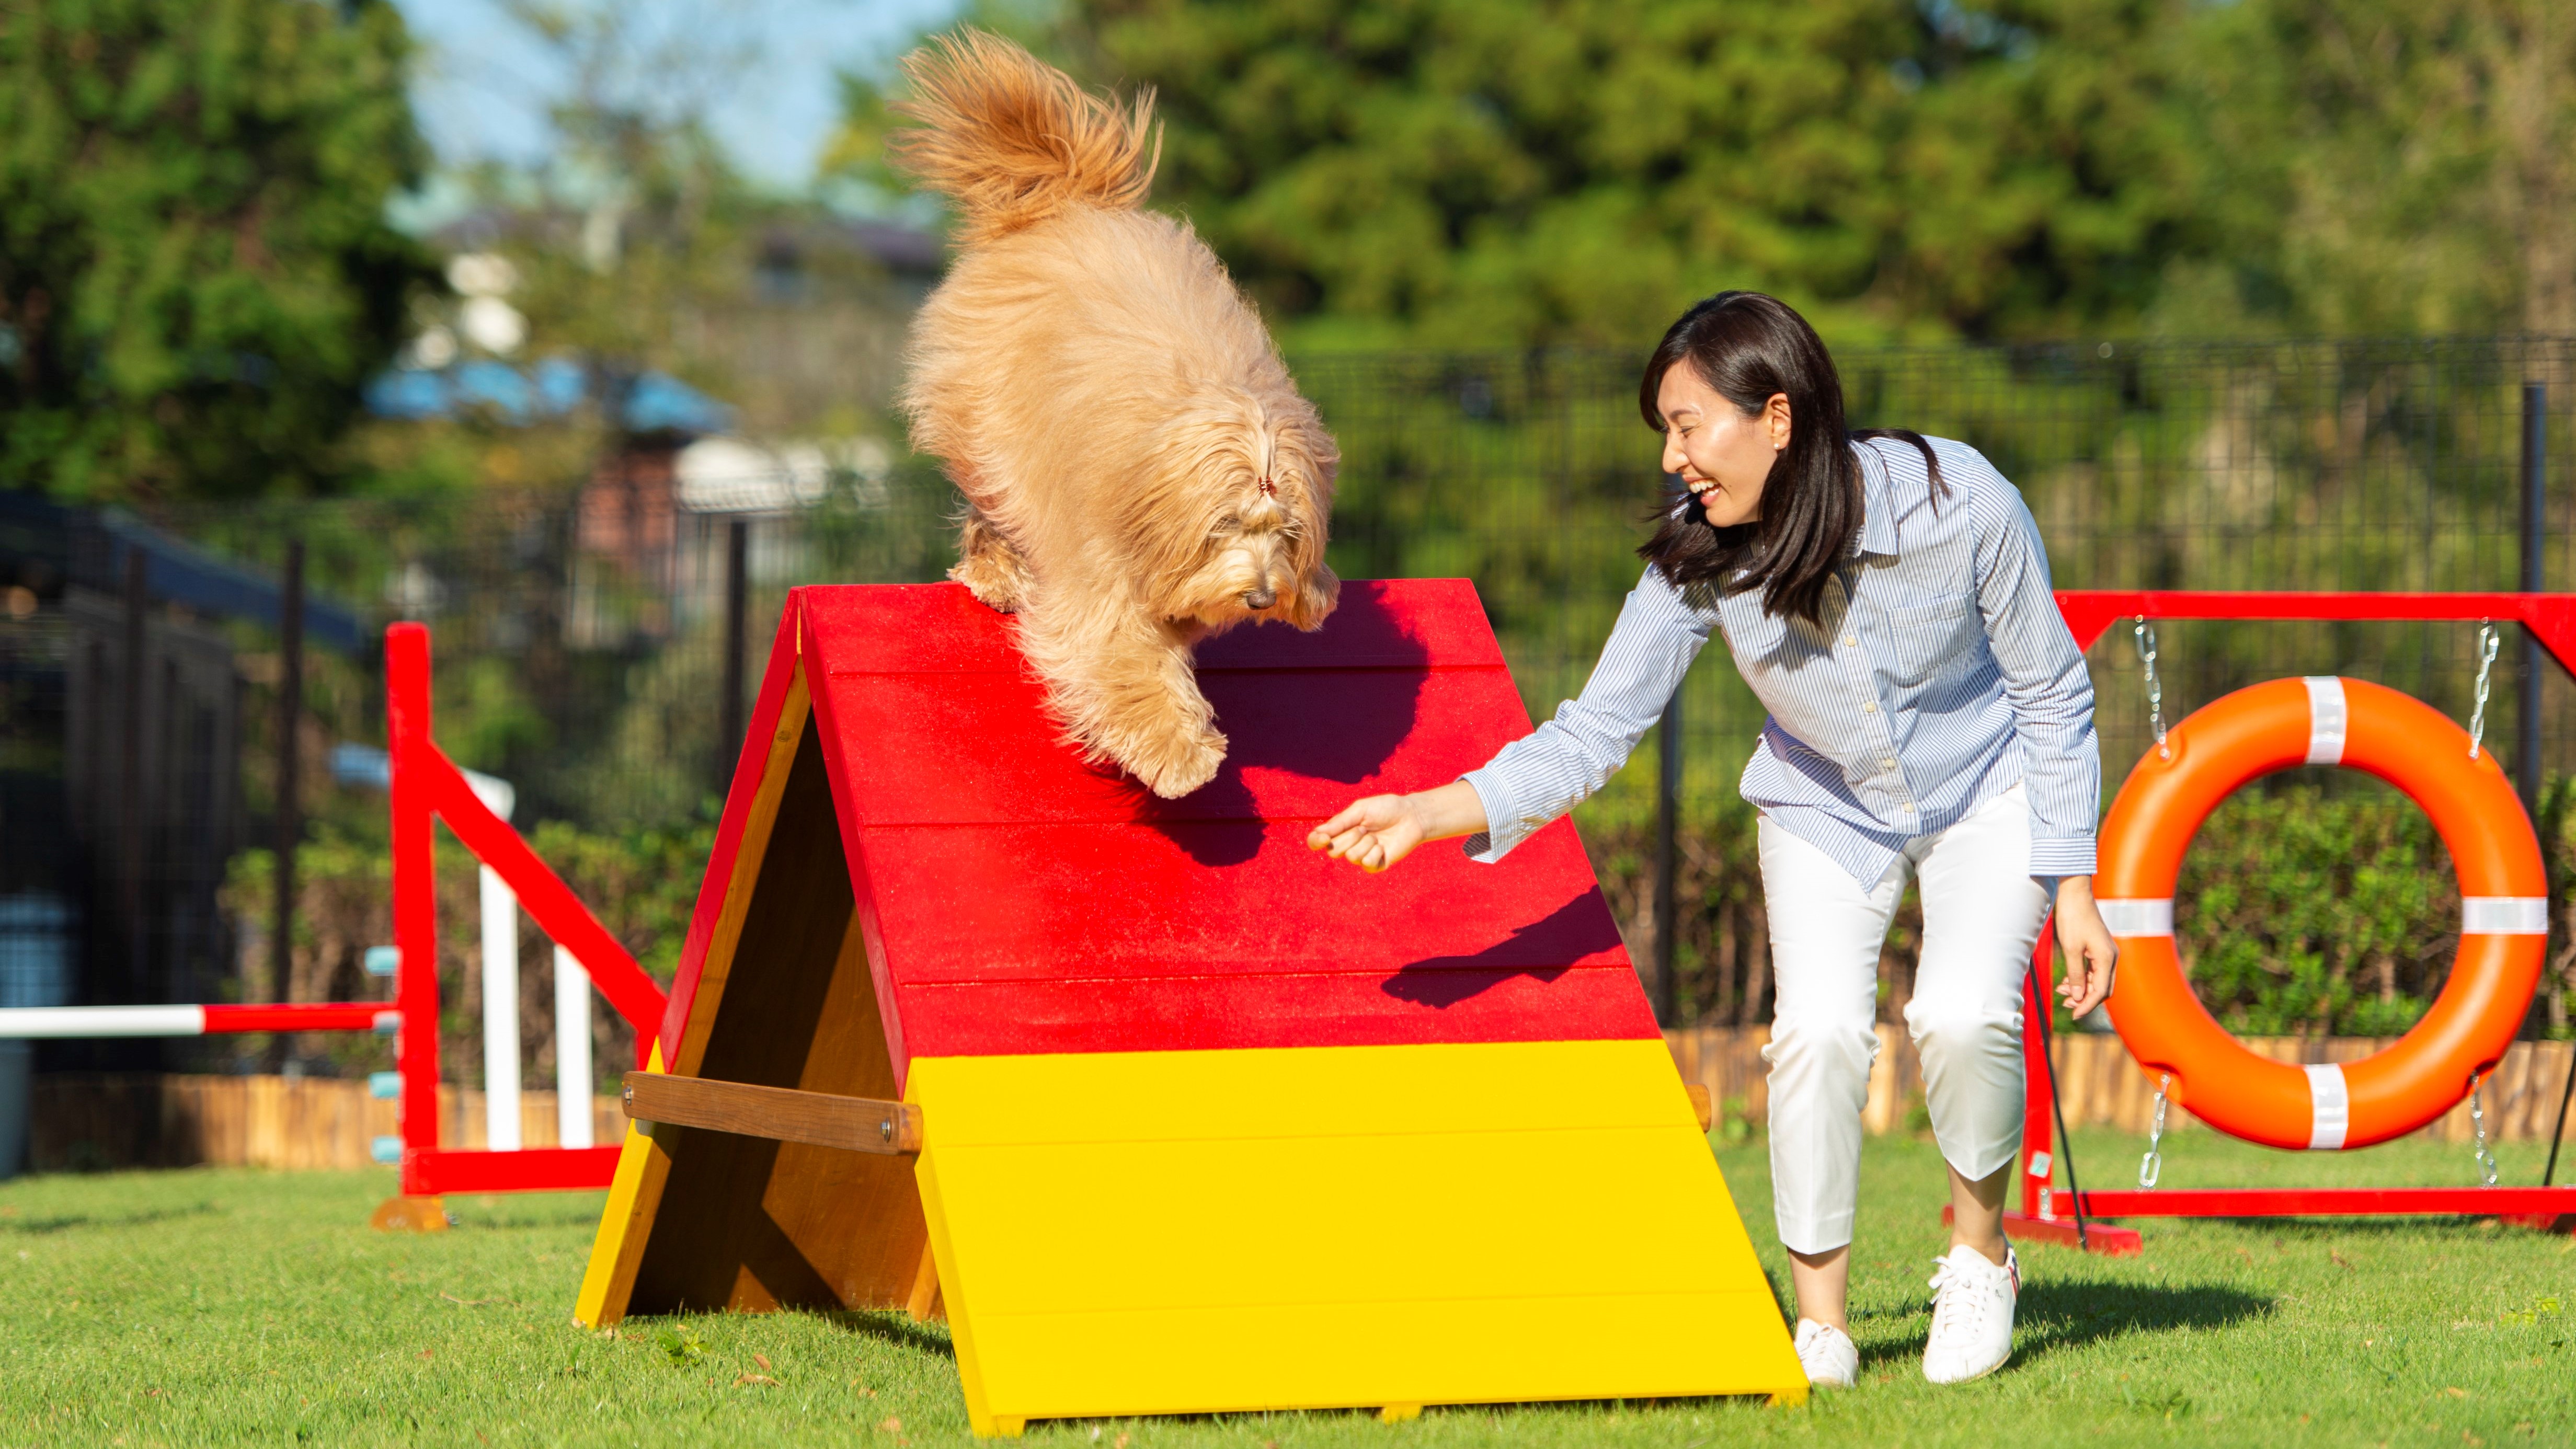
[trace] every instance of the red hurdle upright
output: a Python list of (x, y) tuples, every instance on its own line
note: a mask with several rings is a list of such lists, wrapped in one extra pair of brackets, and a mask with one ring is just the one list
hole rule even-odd
[(491, 1151), (441, 1147), (439, 1114), (437, 942), (432, 821), (442, 819), (477, 859), (502, 877), (543, 931), (575, 958), (612, 1005), (637, 1031), (639, 1066), (649, 1060), (666, 1004), (664, 994), (621, 945), (511, 827), (488, 808), (432, 738), (430, 635), (421, 623), (398, 623), (387, 628), (385, 657), (393, 880), (392, 887), (400, 1026), (401, 1193), (377, 1209), (378, 1227), (443, 1228), (443, 1193), (598, 1189), (610, 1184), (620, 1148), (612, 1146)]

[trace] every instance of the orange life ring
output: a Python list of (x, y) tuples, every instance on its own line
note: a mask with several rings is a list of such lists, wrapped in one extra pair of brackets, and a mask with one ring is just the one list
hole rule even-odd
[[(2151, 748), (2125, 783), (2103, 825), (2096, 897), (2122, 952), (2109, 1007), (2116, 1029), (2141, 1067), (2172, 1076), (2175, 1094), (2199, 1117), (2236, 1137), (2282, 1148), (2335, 1149), (2371, 1145), (2422, 1127), (2453, 1107), (2504, 1054), (2525, 1016), (2542, 968), (2549, 920), (2544, 870), (2536, 837), (2511, 785), (2488, 750), (2471, 759), (2468, 735), (2443, 714), (2402, 693), (2357, 680), (2314, 677), (2267, 682), (2232, 693), (2197, 711), (2170, 732), (2164, 754)], [(2263, 774), (2303, 764), (2334, 764), (2366, 770), (2398, 787), (2427, 812), (2453, 858), (2464, 908), (2462, 941), (2449, 978), (2425, 1016), (2394, 1045), (2361, 1061), (2300, 1067), (2256, 1056), (2231, 1037), (2198, 1001), (2181, 971), (2172, 934), (2172, 898), (2183, 853), (2205, 818), (2229, 793)]]

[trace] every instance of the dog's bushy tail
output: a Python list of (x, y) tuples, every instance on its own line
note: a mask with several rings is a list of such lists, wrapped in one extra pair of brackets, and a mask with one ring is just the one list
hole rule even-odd
[(890, 159), (929, 186), (954, 198), (962, 214), (961, 239), (970, 245), (1014, 232), (1075, 204), (1128, 209), (1143, 201), (1160, 155), (1152, 124), (1153, 92), (1141, 90), (1127, 106), (1084, 92), (1072, 79), (1008, 40), (972, 28), (931, 41), (903, 60), (912, 98), (894, 108), (919, 124), (889, 138)]

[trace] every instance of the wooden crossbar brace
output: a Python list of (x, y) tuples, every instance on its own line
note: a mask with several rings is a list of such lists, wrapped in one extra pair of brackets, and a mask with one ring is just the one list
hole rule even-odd
[(690, 1127), (880, 1155), (918, 1154), (922, 1144), (922, 1113), (918, 1107), (903, 1103), (637, 1070), (624, 1075), (621, 1097), (626, 1114), (637, 1121)]
[[(638, 1070), (625, 1074), (621, 1096), (625, 1114), (638, 1121), (704, 1128), (742, 1135), (886, 1155), (912, 1154), (921, 1151), (922, 1110), (909, 1104)], [(1713, 1127), (1714, 1101), (1704, 1084), (1687, 1083), (1686, 1091), (1702, 1131)]]

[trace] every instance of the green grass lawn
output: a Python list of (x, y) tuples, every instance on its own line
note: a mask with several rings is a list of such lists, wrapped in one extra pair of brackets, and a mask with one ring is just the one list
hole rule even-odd
[[(596, 1195), (451, 1200), (459, 1230), (430, 1237), (384, 1236), (363, 1225), (392, 1175), (192, 1170), (23, 1179), (0, 1187), (0, 1444), (880, 1444), (965, 1442), (964, 1411), (945, 1335), (887, 1315), (795, 1314), (632, 1321), (613, 1337), (579, 1330), (568, 1319), (599, 1201)], [(1928, 1142), (1889, 1139), (1870, 1145), (1854, 1287), (1863, 1383), (1793, 1411), (1727, 1400), (1440, 1409), (1395, 1426), (1357, 1412), (1032, 1424), (1028, 1441), (1110, 1445), (1564, 1445), (2177, 1443), (2507, 1445), (2576, 1443), (2576, 1242), (2483, 1223), (2147, 1223), (2143, 1259), (2089, 1259), (2052, 1247), (2027, 1248), (2018, 1355), (2006, 1371), (1977, 1385), (1935, 1390), (1918, 1377), (1941, 1166)], [(2468, 1150), (2413, 1142), (2344, 1157), (2275, 1155), (2194, 1132), (2168, 1153), (2164, 1184), (2472, 1182)], [(1766, 1163), (1758, 1141), (1719, 1154), (1776, 1284), (1786, 1279), (1768, 1219)], [(2088, 1133), (2078, 1155), (2099, 1186), (2134, 1171), (2136, 1140)], [(2503, 1155), (2507, 1181), (2537, 1181), (2539, 1154), (2526, 1146)]]

